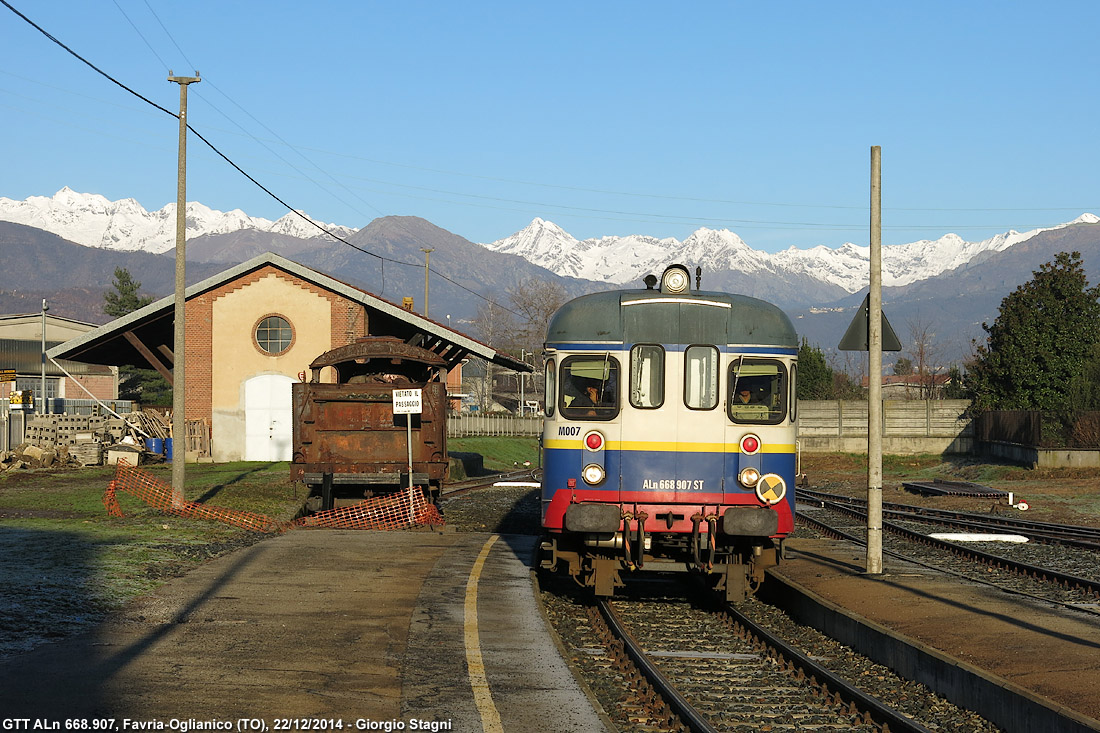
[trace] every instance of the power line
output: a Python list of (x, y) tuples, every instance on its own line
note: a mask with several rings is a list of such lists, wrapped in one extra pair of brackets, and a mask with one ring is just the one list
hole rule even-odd
[[(297, 210), (243, 169), (188, 123), (186, 128), (205, 144), (217, 155), (261, 190), (292, 213), (330, 237), (364, 254), (377, 258), (383, 264), (388, 261), (395, 264), (419, 268), (421, 264), (406, 262), (382, 256), (358, 246), (350, 242)], [(7, 0), (0, 0), (3, 5), (65, 51), (111, 82), (153, 107), (178, 120), (179, 115), (154, 102), (116, 79), (83, 57), (11, 5)], [(520, 315), (435, 270), (429, 270), (433, 273), (463, 290), (492, 304), (516, 315)], [(384, 293), (384, 268), (381, 274)]]

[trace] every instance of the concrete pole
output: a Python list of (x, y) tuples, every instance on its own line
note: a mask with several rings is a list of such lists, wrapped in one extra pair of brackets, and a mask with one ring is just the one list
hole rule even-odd
[(180, 91), (176, 228), (173, 364), (173, 404), (172, 417), (173, 461), (172, 476), (173, 498), (175, 503), (182, 503), (184, 499), (186, 449), (185, 376), (185, 303), (186, 179), (187, 101), (187, 85), (201, 81), (197, 74), (193, 77), (174, 76), (171, 71), (167, 81), (179, 84)]
[(48, 414), (48, 401), (46, 387), (45, 362), (46, 362), (46, 313), (48, 309), (47, 299), (42, 299), (41, 320), (41, 382), (40, 386), (41, 390), (41, 405), (38, 411), (42, 414)]
[(868, 429), (868, 493), (867, 500), (868, 512), (866, 573), (871, 574), (881, 574), (883, 569), (882, 552), (882, 400), (881, 385), (882, 363), (881, 269), (881, 146), (871, 146), (870, 264), (868, 344), (869, 350)]
[(425, 285), (424, 308), (424, 316), (429, 317), (429, 267), (430, 253), (434, 251), (434, 248), (420, 248), (425, 254)]

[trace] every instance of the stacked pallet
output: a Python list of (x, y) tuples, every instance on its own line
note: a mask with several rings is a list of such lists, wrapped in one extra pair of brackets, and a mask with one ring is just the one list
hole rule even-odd
[(68, 448), (68, 456), (82, 466), (86, 466), (101, 465), (103, 458), (103, 444), (97, 441), (90, 440), (76, 443)]

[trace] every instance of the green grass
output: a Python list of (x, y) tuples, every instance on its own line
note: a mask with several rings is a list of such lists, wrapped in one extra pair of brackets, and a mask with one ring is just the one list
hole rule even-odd
[(538, 437), (512, 437), (495, 436), (485, 437), (448, 438), (447, 445), (449, 451), (477, 453), (483, 455), (485, 468), (491, 470), (509, 470), (516, 464), (523, 465), (524, 461), (529, 461), (532, 467), (540, 466), (538, 442)]
[[(5, 558), (5, 583), (0, 584), (0, 655), (27, 649), (49, 637), (80, 630), (139, 595), (147, 594), (171, 577), (179, 576), (209, 559), (249, 545), (266, 537), (219, 522), (185, 519), (158, 511), (124, 493), (117, 494), (125, 517), (108, 517), (101, 498), (114, 474), (113, 467), (9, 472), (0, 475), (0, 556)], [(287, 463), (187, 464), (185, 499), (211, 505), (259, 513), (283, 520), (293, 519), (304, 500), (304, 490), (291, 483)], [(171, 466), (142, 467), (167, 484), (171, 484)]]

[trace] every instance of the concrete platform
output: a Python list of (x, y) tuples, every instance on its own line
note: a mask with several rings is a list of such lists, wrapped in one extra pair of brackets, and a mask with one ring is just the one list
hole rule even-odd
[(772, 572), (804, 586), (822, 598), (878, 624), (1002, 678), (1037, 695), (1094, 720), (1100, 719), (1100, 640), (1100, 616), (1070, 610), (929, 569), (885, 557), (883, 574), (866, 575), (866, 550), (842, 541), (795, 538), (787, 542), (788, 559)]
[(0, 664), (0, 709), (4, 717), (54, 720), (115, 718), (117, 730), (126, 730), (122, 719), (226, 721), (258, 717), (272, 730), (280, 717), (340, 721), (347, 730), (379, 730), (400, 721), (406, 730), (513, 730), (598, 731), (605, 725), (564, 664), (537, 609), (529, 573), (535, 538), (456, 533), (302, 530), (275, 537), (210, 563), (174, 581), (94, 631), (45, 646)]

